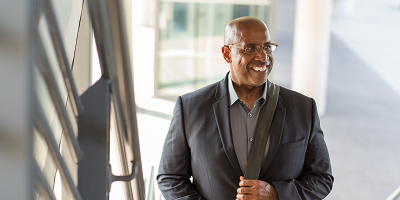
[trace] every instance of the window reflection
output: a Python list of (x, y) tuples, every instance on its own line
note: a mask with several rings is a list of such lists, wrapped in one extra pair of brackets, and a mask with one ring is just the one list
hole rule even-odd
[(219, 80), (224, 77), (229, 68), (222, 57), (221, 50), (225, 26), (233, 19), (244, 16), (251, 16), (259, 18), (268, 24), (269, 17), (269, 5), (241, 5), (227, 4), (203, 3), (161, 2), (159, 17), (159, 40), (157, 54), (156, 77), (156, 95), (174, 97), (194, 90)]

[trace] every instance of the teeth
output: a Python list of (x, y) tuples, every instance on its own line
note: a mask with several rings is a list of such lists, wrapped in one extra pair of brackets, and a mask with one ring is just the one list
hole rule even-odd
[(265, 66), (261, 67), (254, 67), (253, 69), (256, 71), (264, 71), (268, 68)]

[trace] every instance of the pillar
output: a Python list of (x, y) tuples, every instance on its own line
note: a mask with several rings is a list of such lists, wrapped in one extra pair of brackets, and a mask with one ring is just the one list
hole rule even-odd
[(317, 103), (319, 114), (323, 115), (326, 110), (327, 78), (329, 57), (330, 35), (331, 12), (332, 8), (332, 0), (297, 0), (296, 5), (294, 37), (293, 58), (292, 81), (291, 87), (292, 89), (315, 99)]
[(0, 189), (1, 199), (33, 199), (33, 183), (34, 171), (32, 170), (34, 165), (32, 151), (33, 147), (32, 142), (32, 136), (33, 132), (32, 125), (33, 93), (33, 79), (32, 70), (33, 66), (31, 56), (29, 52), (31, 48), (31, 40), (32, 26), (29, 24), (32, 23), (33, 1), (25, 0), (16, 1), (10, 0), (0, 1)]

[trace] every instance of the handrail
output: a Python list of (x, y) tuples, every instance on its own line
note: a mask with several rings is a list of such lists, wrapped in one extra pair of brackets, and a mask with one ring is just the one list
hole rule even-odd
[(39, 66), (41, 72), (44, 78), (59, 118), (63, 129), (65, 133), (68, 145), (71, 151), (71, 153), (75, 163), (77, 163), (83, 158), (83, 153), (79, 144), (76, 138), (70, 121), (66, 111), (64, 107), (64, 103), (61, 96), (60, 92), (57, 87), (57, 84), (54, 73), (49, 63), (48, 59), (43, 56), (45, 51), (43, 45), (41, 38), (38, 36), (36, 39), (36, 47), (37, 49), (35, 57)]
[[(34, 121), (35, 125), (43, 137), (48, 147), (50, 153), (59, 171), (63, 184), (66, 185), (67, 190), (70, 194), (76, 200), (82, 200), (82, 198), (77, 188), (76, 188), (68, 169), (67, 166), (58, 149), (58, 146), (51, 130), (48, 125), (42, 109), (40, 105), (36, 105), (35, 110)], [(37, 97), (36, 98), (36, 102), (38, 102)]]
[(395, 200), (400, 197), (400, 186), (386, 199), (387, 200)]
[[(137, 126), (136, 112), (136, 108), (134, 96), (134, 91), (131, 67), (131, 62), (128, 44), (125, 17), (122, 1), (108, 0), (109, 15), (110, 21), (109, 27), (112, 32), (114, 49), (116, 64), (109, 66), (110, 70), (111, 85), (119, 84), (113, 88), (118, 88), (116, 95), (120, 101), (116, 103), (121, 105), (120, 107), (123, 114), (122, 116), (125, 122), (126, 131), (126, 138), (131, 146), (134, 160), (135, 163), (139, 163), (139, 172), (134, 182), (136, 189), (134, 192), (134, 199), (145, 199), (145, 193), (142, 170), (140, 149)], [(115, 76), (115, 80), (113, 80)]]
[(155, 181), (154, 181), (155, 179), (154, 166), (151, 167), (151, 172), (150, 176), (149, 181), (147, 192), (147, 200), (151, 200), (155, 199)]
[(45, 14), (49, 29), (52, 41), (57, 57), (64, 79), (64, 80), (75, 116), (78, 117), (80, 113), (82, 113), (84, 108), (82, 103), (78, 95), (69, 65), (63, 41), (61, 37), (60, 30), (56, 22), (56, 18), (51, 1), (52, 0), (41, 0), (40, 3), (43, 10)]
[(42, 196), (44, 196), (46, 200), (56, 200), (52, 190), (48, 184), (42, 172), (36, 162), (33, 162), (33, 166), (34, 180), (34, 184), (36, 188)]
[(124, 11), (120, 0), (88, 0), (91, 19), (95, 36), (100, 59), (100, 63), (104, 72), (107, 72), (110, 79), (112, 92), (115, 96), (115, 110), (122, 115), (121, 126), (123, 126), (125, 131), (125, 139), (127, 139), (133, 151), (134, 162), (139, 163), (139, 171), (138, 175), (134, 180), (135, 193), (133, 194), (135, 200), (139, 200), (144, 199), (144, 189), (139, 140), (137, 130), (136, 109), (134, 97), (130, 57), (125, 25)]

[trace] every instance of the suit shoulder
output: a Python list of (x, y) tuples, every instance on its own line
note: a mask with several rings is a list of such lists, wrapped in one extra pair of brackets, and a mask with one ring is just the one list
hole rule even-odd
[(299, 106), (312, 106), (313, 99), (305, 95), (295, 91), (282, 87), (280, 87), (280, 96), (284, 102), (284, 103), (288, 105)]
[(280, 86), (280, 95), (287, 96), (292, 96), (298, 98), (305, 99), (309, 99), (311, 98), (307, 96), (298, 92), (288, 89), (284, 87)]

